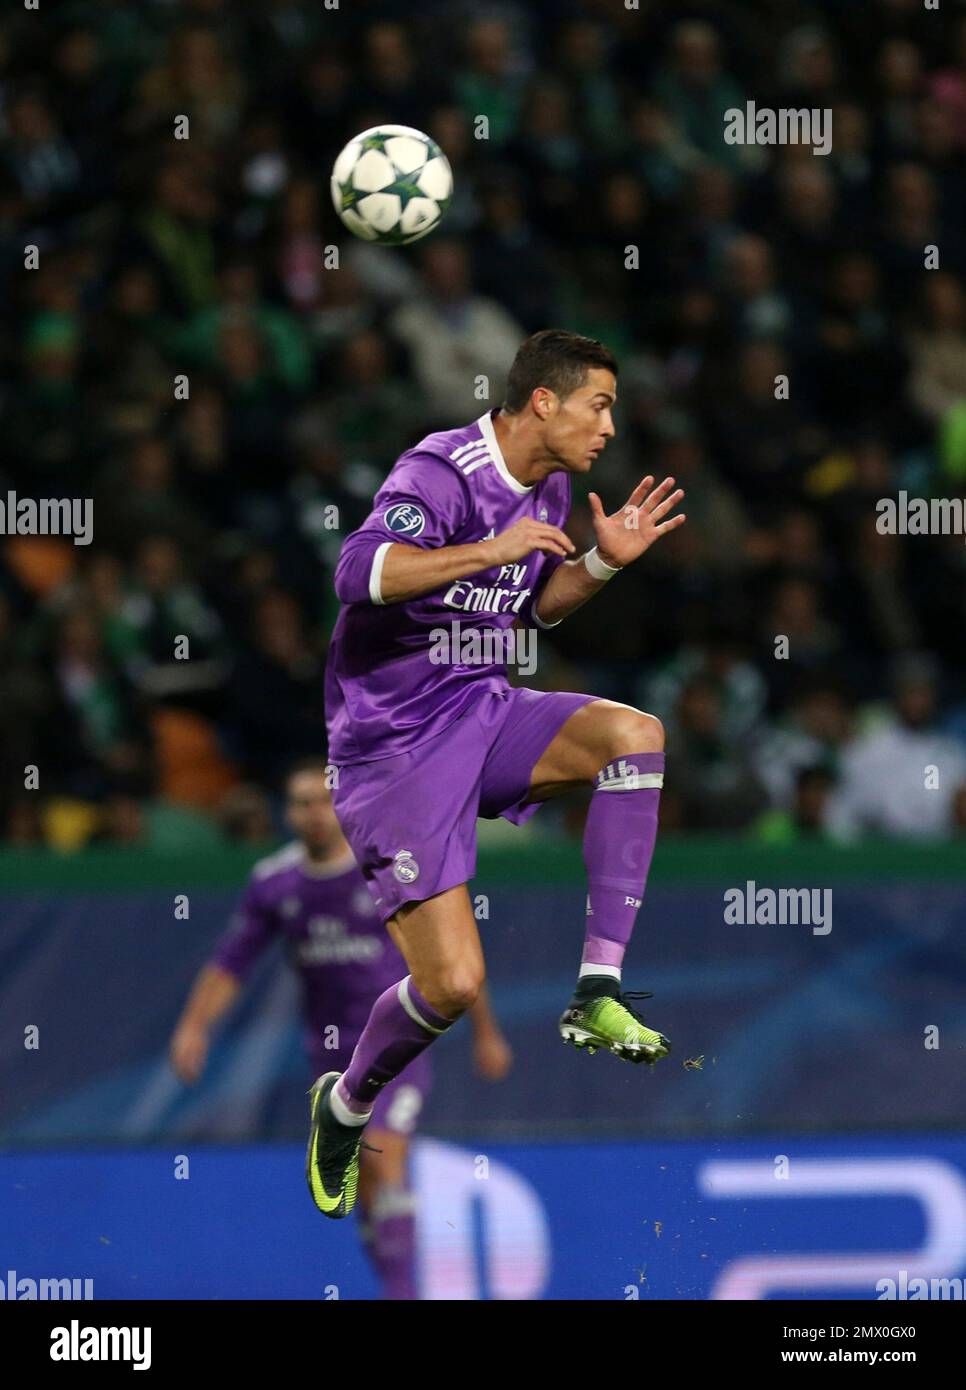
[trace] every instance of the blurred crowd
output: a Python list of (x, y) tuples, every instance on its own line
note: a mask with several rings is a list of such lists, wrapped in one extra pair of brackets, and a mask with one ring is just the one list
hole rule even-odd
[[(639, 0), (340, 5), (283, 0), (65, 0), (0, 18), (0, 285), (3, 289), (0, 496), (93, 498), (94, 544), (15, 536), (0, 540), (0, 818), (7, 843), (153, 843), (178, 830), (257, 842), (271, 837), (280, 774), (293, 759), (325, 748), (321, 676), (334, 613), (333, 560), (397, 455), (430, 429), (466, 423), (500, 401), (504, 371), (525, 334), (552, 325), (599, 337), (620, 356), (618, 436), (594, 468), (594, 487), (616, 508), (644, 473), (673, 474), (687, 490), (688, 523), (552, 635), (541, 634), (539, 682), (633, 702), (662, 716), (674, 761), (662, 812), (666, 829), (736, 831), (770, 837), (957, 834), (966, 829), (965, 538), (879, 532), (875, 502), (893, 496), (963, 497), (966, 480), (966, 16), (952, 3), (932, 12), (918, 0)], [(457, 191), (442, 231), (400, 252), (352, 241), (332, 213), (327, 180), (334, 156), (352, 134), (383, 121), (427, 129), (450, 157)], [(832, 152), (724, 143), (724, 111), (746, 103), (833, 111)], [(573, 539), (590, 542), (589, 519), (578, 487)], [(40, 788), (24, 790), (24, 765), (37, 765)], [(38, 247), (38, 268), (24, 269), (25, 246)]]

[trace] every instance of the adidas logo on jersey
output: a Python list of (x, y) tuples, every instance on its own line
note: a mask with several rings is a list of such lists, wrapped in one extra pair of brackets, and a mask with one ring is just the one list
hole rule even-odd
[(462, 473), (464, 477), (468, 477), (480, 467), (492, 461), (486, 441), (481, 436), (455, 449), (449, 456)]

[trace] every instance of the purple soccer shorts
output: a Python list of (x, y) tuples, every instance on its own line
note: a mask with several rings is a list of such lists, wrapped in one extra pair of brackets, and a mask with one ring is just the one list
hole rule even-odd
[(599, 697), (565, 692), (541, 692), (509, 687), (504, 691), (485, 692), (475, 706), (436, 736), (409, 751), (392, 757), (340, 767), (333, 798), (336, 812), (384, 923), (406, 902), (425, 900), (471, 879), (476, 871), (476, 819), (501, 817), (520, 825), (537, 812), (540, 803), (528, 801), (531, 775), (539, 759), (565, 722), (580, 708)]

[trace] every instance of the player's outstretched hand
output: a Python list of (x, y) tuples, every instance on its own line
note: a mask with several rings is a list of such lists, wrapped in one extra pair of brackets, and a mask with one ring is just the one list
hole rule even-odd
[(566, 558), (573, 555), (576, 549), (573, 543), (560, 528), (530, 517), (523, 517), (495, 538), (479, 543), (486, 553), (487, 567), (508, 564), (529, 555), (536, 550)]
[(684, 496), (683, 488), (673, 491), (675, 480), (669, 477), (655, 487), (653, 476), (649, 475), (637, 486), (624, 506), (608, 517), (605, 512), (599, 496), (591, 491), (589, 498), (599, 557), (609, 565), (623, 567), (639, 557), (662, 535), (674, 530), (686, 521), (685, 513), (669, 516), (672, 509)]
[(172, 1039), (170, 1050), (170, 1059), (172, 1067), (180, 1079), (187, 1084), (194, 1084), (202, 1074), (206, 1062), (208, 1049), (208, 1039), (206, 1031), (190, 1024), (178, 1026)]
[(474, 1063), (477, 1073), (485, 1079), (494, 1081), (503, 1079), (510, 1070), (513, 1059), (513, 1053), (507, 1041), (499, 1031), (493, 1032), (485, 1031), (474, 1040)]

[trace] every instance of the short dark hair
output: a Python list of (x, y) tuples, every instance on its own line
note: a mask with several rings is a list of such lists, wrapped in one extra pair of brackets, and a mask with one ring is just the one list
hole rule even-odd
[(327, 776), (329, 767), (324, 756), (310, 756), (301, 757), (292, 763), (286, 770), (284, 776), (284, 783), (286, 794), (290, 794), (291, 782), (295, 777), (305, 773), (310, 773)]
[(599, 341), (566, 330), (546, 329), (531, 335), (518, 350), (508, 374), (505, 399), (501, 408), (509, 413), (516, 413), (525, 407), (535, 389), (543, 387), (553, 391), (562, 401), (584, 383), (589, 368), (605, 368), (617, 376), (618, 368), (614, 354)]

